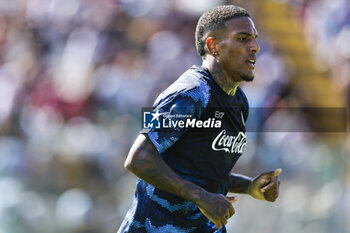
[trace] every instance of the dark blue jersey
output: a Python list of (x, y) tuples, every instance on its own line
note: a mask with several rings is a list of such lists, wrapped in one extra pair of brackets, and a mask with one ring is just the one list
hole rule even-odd
[[(212, 192), (226, 194), (228, 190), (228, 177), (231, 170), (243, 152), (246, 143), (245, 130), (245, 122), (248, 116), (248, 102), (242, 90), (238, 87), (234, 96), (227, 95), (215, 82), (206, 68), (194, 66), (187, 71), (158, 97), (153, 107), (155, 111), (162, 115), (162, 127), (144, 130), (142, 132), (147, 134), (163, 159), (174, 171), (184, 178), (193, 182)], [(215, 231), (215, 225), (202, 214), (194, 203), (187, 201), (156, 188), (139, 179), (137, 186), (134, 203), (122, 225), (119, 232), (158, 232), (156, 229), (163, 229), (159, 232), (225, 232), (225, 226), (219, 231)]]

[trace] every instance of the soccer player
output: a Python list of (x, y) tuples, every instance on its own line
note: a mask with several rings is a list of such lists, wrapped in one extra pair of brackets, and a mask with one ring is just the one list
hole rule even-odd
[(232, 5), (225, 5), (209, 10), (200, 17), (196, 30), (196, 48), (203, 61), (201, 67), (193, 66), (159, 96), (154, 104), (152, 121), (162, 118), (167, 122), (179, 122), (166, 127), (156, 127), (142, 130), (131, 148), (125, 163), (126, 168), (140, 178), (137, 183), (134, 200), (118, 232), (220, 232), (226, 232), (225, 223), (235, 212), (232, 204), (238, 198), (226, 196), (228, 192), (250, 194), (253, 198), (274, 202), (278, 196), (279, 190), (278, 176), (282, 169), (261, 174), (253, 178), (231, 173), (232, 168), (243, 152), (246, 142), (245, 125), (248, 115), (248, 102), (242, 90), (238, 85), (241, 81), (253, 81), (256, 55), (259, 51), (257, 40), (258, 34), (250, 15), (245, 9)]

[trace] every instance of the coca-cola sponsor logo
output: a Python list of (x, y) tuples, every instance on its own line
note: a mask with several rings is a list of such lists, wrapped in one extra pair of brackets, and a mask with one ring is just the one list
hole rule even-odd
[(212, 144), (212, 149), (215, 151), (223, 151), (231, 153), (243, 153), (245, 147), (246, 141), (246, 136), (244, 132), (239, 132), (238, 135), (234, 136), (226, 134), (226, 130), (224, 128), (216, 137), (213, 141)]

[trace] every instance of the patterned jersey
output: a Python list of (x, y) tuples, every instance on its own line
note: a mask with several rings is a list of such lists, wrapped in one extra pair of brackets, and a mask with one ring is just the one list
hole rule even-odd
[[(187, 71), (158, 97), (153, 107), (155, 111), (161, 115), (160, 120), (162, 127), (142, 130), (142, 133), (146, 133), (165, 162), (178, 174), (185, 179), (199, 185), (208, 191), (226, 195), (228, 191), (228, 175), (243, 152), (246, 142), (245, 125), (248, 115), (248, 102), (242, 90), (238, 87), (234, 96), (230, 96), (219, 87), (206, 68), (194, 66)], [(218, 231), (212, 222), (202, 214), (194, 203), (158, 189), (140, 179), (137, 183), (136, 191), (133, 203), (124, 220), (118, 232), (205, 232), (227, 232), (224, 226)]]

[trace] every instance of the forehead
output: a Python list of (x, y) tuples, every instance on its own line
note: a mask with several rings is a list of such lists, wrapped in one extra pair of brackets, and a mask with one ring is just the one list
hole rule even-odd
[(225, 22), (225, 26), (226, 26), (225, 32), (231, 35), (233, 35), (242, 32), (251, 33), (249, 34), (256, 35), (257, 33), (257, 31), (253, 22), (250, 17), (242, 16), (243, 17), (239, 17), (228, 20)]

